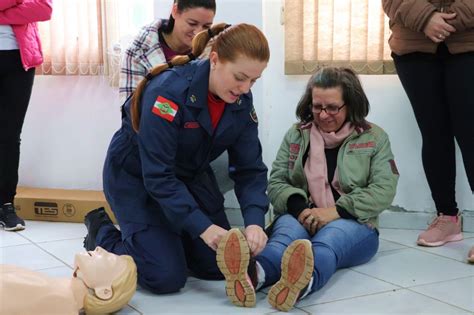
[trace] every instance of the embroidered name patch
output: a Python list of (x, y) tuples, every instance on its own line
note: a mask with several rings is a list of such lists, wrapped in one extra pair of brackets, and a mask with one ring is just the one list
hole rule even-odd
[(349, 145), (349, 149), (357, 149), (370, 148), (375, 147), (375, 142), (371, 141), (364, 143), (354, 143)]
[(187, 129), (196, 129), (200, 127), (200, 124), (197, 122), (187, 122), (184, 124), (184, 128)]
[(300, 145), (296, 143), (291, 143), (290, 146), (290, 153), (297, 154), (298, 154), (300, 149)]
[(161, 117), (171, 122), (173, 121), (176, 114), (178, 110), (178, 105), (171, 101), (159, 95), (152, 109), (152, 112), (156, 115)]

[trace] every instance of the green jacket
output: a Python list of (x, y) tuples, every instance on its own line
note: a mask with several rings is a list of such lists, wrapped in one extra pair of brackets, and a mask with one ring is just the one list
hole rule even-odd
[[(375, 124), (370, 123), (365, 127), (355, 131), (344, 141), (339, 150), (337, 159), (338, 175), (341, 188), (344, 194), (335, 202), (355, 217), (362, 223), (369, 223), (378, 228), (378, 215), (390, 206), (394, 198), (399, 175), (394, 160), (387, 134)], [(283, 214), (287, 212), (287, 202), (289, 197), (294, 194), (301, 194), (308, 202), (309, 194), (307, 182), (304, 172), (302, 159), (309, 146), (310, 128), (302, 129), (300, 124), (295, 124), (287, 132), (278, 152), (271, 171), (268, 189), (268, 193), (276, 214)]]

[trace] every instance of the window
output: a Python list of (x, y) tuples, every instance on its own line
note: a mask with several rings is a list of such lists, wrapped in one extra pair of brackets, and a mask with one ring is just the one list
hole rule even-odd
[(115, 0), (54, 0), (53, 5), (53, 15), (51, 21), (39, 24), (40, 33), (45, 61), (37, 73), (53, 75), (95, 75), (117, 73), (120, 62), (120, 45), (128, 45), (128, 41), (123, 39), (132, 38), (138, 32), (139, 28), (153, 20), (153, 0), (135, 0), (131, 1)]
[(313, 74), (319, 67), (328, 65), (349, 67), (361, 74), (375, 74), (394, 73), (395, 69), (390, 56), (390, 49), (388, 45), (389, 30), (388, 25), (388, 18), (384, 15), (381, 0), (285, 0), (285, 74)]

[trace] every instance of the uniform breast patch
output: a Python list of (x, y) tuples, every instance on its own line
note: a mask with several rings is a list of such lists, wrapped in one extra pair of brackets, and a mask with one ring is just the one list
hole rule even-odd
[(184, 127), (186, 129), (196, 129), (200, 127), (200, 124), (198, 122), (192, 121), (190, 122), (185, 122)]
[(173, 121), (178, 110), (179, 106), (167, 98), (160, 96), (158, 96), (152, 109), (152, 112), (156, 115), (161, 117), (171, 122)]

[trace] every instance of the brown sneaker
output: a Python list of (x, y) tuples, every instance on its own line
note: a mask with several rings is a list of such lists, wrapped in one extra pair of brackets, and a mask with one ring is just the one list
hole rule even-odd
[(296, 240), (290, 244), (284, 253), (281, 264), (282, 275), (279, 281), (273, 285), (268, 294), (268, 302), (275, 308), (282, 311), (289, 311), (295, 304), (303, 291), (308, 285), (312, 277), (314, 266), (314, 261), (311, 243), (309, 240)]
[(461, 220), (459, 216), (449, 216), (440, 214), (430, 225), (427, 230), (421, 233), (418, 238), (417, 244), (421, 246), (428, 246), (432, 247), (441, 246), (448, 242), (459, 241), (463, 239), (463, 236), (461, 230)]
[(471, 248), (468, 254), (468, 262), (473, 263), (474, 263), (474, 246), (472, 247)]
[(225, 278), (226, 284), (226, 292), (229, 299), (234, 305), (244, 307), (254, 307), (256, 303), (256, 294), (250, 278), (247, 273), (250, 257), (250, 252), (246, 238), (239, 229), (234, 228), (228, 231), (228, 233), (223, 237), (218, 246), (216, 258), (218, 266)]

